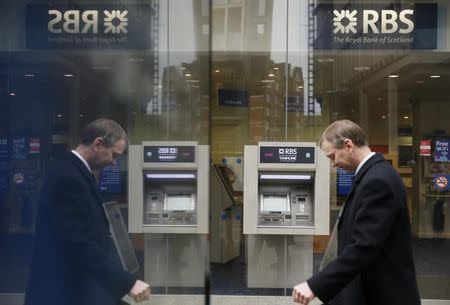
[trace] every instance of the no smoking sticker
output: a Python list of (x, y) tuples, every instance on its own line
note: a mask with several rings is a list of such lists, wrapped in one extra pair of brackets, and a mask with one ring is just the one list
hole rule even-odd
[(434, 185), (434, 189), (437, 190), (441, 191), (445, 191), (449, 190), (449, 186), (448, 183), (450, 179), (450, 175), (438, 174), (434, 176), (434, 181), (433, 179)]

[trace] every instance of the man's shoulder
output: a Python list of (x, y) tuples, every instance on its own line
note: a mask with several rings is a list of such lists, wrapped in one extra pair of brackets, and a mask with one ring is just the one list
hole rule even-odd
[(79, 174), (79, 170), (77, 169), (75, 156), (72, 157), (70, 152), (68, 153), (63, 155), (58, 157), (58, 158), (51, 160), (48, 167), (48, 175), (51, 176), (55, 177), (64, 176), (76, 176)]

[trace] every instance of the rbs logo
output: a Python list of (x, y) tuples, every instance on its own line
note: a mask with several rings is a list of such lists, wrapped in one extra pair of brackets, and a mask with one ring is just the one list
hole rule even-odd
[(279, 154), (282, 155), (286, 154), (287, 155), (296, 155), (297, 153), (297, 148), (279, 148)]
[[(79, 34), (80, 33), (92, 33), (97, 34), (99, 26), (99, 12), (96, 10), (88, 10), (84, 11), (76, 10), (68, 10), (63, 13), (58, 10), (48, 10), (48, 15), (54, 17), (48, 23), (48, 30), (52, 33), (58, 34), (63, 33)], [(103, 32), (106, 34), (110, 32), (114, 34), (127, 33), (128, 18), (126, 17), (129, 11), (125, 10), (121, 11), (117, 10), (107, 11), (106, 9), (103, 13), (103, 24), (104, 28)]]
[[(414, 14), (414, 10), (410, 9), (406, 9), (398, 13), (393, 10), (381, 10), (381, 15), (376, 10), (363, 10), (363, 33), (366, 34), (370, 32), (375, 33), (390, 34), (398, 31), (401, 34), (406, 34), (411, 33), (414, 29), (414, 22), (410, 19)], [(334, 29), (334, 33), (356, 33), (357, 19), (357, 10), (350, 11), (348, 10), (333, 10), (334, 16), (333, 21)], [(381, 21), (381, 29), (378, 29), (377, 22)]]

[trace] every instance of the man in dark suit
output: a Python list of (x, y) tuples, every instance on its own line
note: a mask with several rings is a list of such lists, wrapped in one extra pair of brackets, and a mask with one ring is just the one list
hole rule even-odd
[[(293, 301), (306, 305), (317, 296), (322, 302), (339, 305), (370, 305), (374, 304), (393, 305), (415, 305), (420, 304), (412, 252), (412, 245), (406, 193), (401, 178), (388, 162), (381, 155), (371, 152), (364, 131), (356, 124), (347, 120), (333, 122), (323, 133), (320, 140), (320, 146), (330, 160), (332, 165), (355, 173), (353, 185), (339, 216), (335, 227), (337, 250), (334, 256), (322, 271), (293, 288)], [(333, 237), (327, 250), (332, 249)]]
[(106, 165), (115, 163), (118, 156), (122, 155), (127, 145), (127, 137), (120, 125), (110, 119), (98, 119), (89, 124), (82, 133), (81, 141), (75, 150), (69, 152), (60, 160), (54, 162), (49, 168), (41, 194), (35, 236), (35, 242), (28, 288), (27, 288), (25, 305), (46, 305), (53, 304), (63, 305), (118, 304), (123, 296), (128, 293), (138, 303), (149, 298), (150, 289), (148, 284), (139, 280), (133, 275), (124, 270), (117, 258), (110, 235), (109, 225), (97, 189), (96, 182), (93, 172), (98, 171)]

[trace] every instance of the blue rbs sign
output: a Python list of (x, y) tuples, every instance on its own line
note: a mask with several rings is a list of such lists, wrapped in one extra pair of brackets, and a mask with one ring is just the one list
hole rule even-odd
[(332, 5), (326, 4), (317, 6), (315, 12), (317, 19), (317, 34), (314, 44), (314, 48), (319, 49), (435, 49), (437, 41), (437, 4), (414, 4), (403, 6), (399, 4), (381, 5)]

